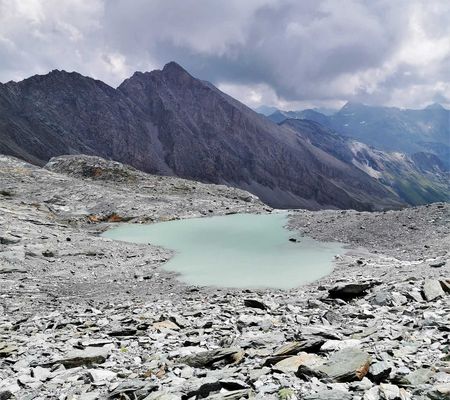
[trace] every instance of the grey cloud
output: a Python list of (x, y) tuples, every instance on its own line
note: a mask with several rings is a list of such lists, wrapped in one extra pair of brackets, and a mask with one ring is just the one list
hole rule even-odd
[[(23, 0), (21, 11), (15, 2), (0, 0), (0, 81), (15, 79), (54, 68), (76, 70), (116, 85), (135, 70), (146, 70), (162, 67), (167, 61), (176, 60), (193, 74), (223, 87), (232, 87), (234, 95), (255, 105), (259, 102), (293, 104), (308, 103), (321, 105), (353, 100), (370, 103), (415, 106), (440, 98), (446, 100), (450, 71), (450, 42), (450, 5), (445, 1), (401, 0), (397, 1), (327, 0), (226, 0), (154, 0), (150, 2), (142, 0), (79, 0), (30, 2)], [(256, 100), (249, 100), (248, 91), (261, 92)]]

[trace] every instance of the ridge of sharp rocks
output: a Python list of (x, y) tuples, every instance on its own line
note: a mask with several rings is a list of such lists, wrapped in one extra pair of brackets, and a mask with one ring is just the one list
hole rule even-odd
[(115, 89), (99, 81), (74, 73), (55, 71), (43, 76), (36, 76), (17, 83), (9, 83), (0, 87), (0, 152), (16, 156), (42, 166), (52, 157), (65, 154), (81, 154), (94, 155), (128, 164), (145, 172), (176, 176), (208, 183), (223, 184), (236, 187), (249, 191), (271, 206), (282, 208), (348, 208), (367, 210), (402, 207), (406, 202), (356, 166), (339, 159), (284, 128), (273, 123), (207, 82), (195, 78), (173, 61), (160, 70), (149, 72), (137, 72)]
[(247, 290), (185, 286), (161, 266), (174, 255), (163, 247), (107, 240), (97, 235), (118, 221), (147, 222), (240, 212), (265, 213), (268, 208), (247, 192), (223, 186), (199, 183), (178, 178), (150, 175), (118, 163), (96, 157), (71, 155), (54, 158), (43, 168), (4, 155), (0, 159), (0, 399), (54, 398), (75, 399), (133, 398), (138, 399), (287, 399), (444, 399), (448, 397), (448, 328), (450, 324), (450, 266), (448, 245), (450, 238), (450, 204), (442, 203), (378, 213), (330, 210), (315, 212), (300, 210), (289, 211), (289, 229), (322, 240), (336, 240), (349, 244), (347, 252), (336, 257), (334, 273), (303, 287), (287, 291), (271, 289)]
[[(75, 155), (53, 157), (43, 169), (9, 156), (0, 156), (0, 180), (1, 184), (0, 201), (10, 200), (19, 204), (41, 204), (40, 209), (44, 212), (50, 213), (53, 223), (70, 224), (77, 226), (83, 226), (105, 221), (117, 222), (121, 221), (148, 222), (206, 215), (218, 215), (239, 212), (264, 212), (269, 209), (255, 196), (242, 190), (219, 185), (204, 184), (173, 177), (151, 175), (114, 161), (106, 160), (95, 156)], [(37, 221), (47, 216), (40, 215), (36, 217)]]
[(45, 166), (45, 169), (54, 172), (81, 179), (89, 179), (121, 182), (122, 181), (136, 181), (139, 177), (144, 178), (146, 174), (130, 166), (111, 160), (107, 160), (96, 156), (76, 155), (67, 155), (52, 158)]

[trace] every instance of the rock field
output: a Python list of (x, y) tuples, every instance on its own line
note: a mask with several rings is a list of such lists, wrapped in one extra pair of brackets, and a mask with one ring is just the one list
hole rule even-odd
[(303, 233), (321, 240), (335, 240), (347, 243), (347, 253), (336, 256), (334, 272), (317, 282), (292, 290), (245, 290), (186, 286), (160, 267), (172, 256), (171, 251), (153, 246), (118, 242), (99, 237), (100, 232), (123, 221), (147, 223), (174, 219), (242, 212), (263, 213), (272, 211), (255, 197), (241, 190), (173, 178), (148, 175), (121, 164), (93, 157), (66, 156), (53, 159), (42, 169), (8, 156), (0, 156), (0, 400), (15, 399), (93, 400), (98, 399), (194, 399), (441, 400), (450, 398), (450, 204), (440, 203), (402, 210), (373, 213), (334, 210), (314, 212), (292, 209), (288, 227), (299, 241)]

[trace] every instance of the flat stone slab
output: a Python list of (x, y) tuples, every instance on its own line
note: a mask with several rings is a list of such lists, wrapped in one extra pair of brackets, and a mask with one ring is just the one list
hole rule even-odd
[(293, 372), (295, 373), (301, 365), (305, 365), (311, 367), (318, 364), (323, 362), (322, 358), (314, 354), (305, 353), (301, 353), (298, 355), (286, 358), (276, 363), (272, 368), (275, 371), (279, 371), (285, 373)]
[(81, 351), (77, 349), (69, 352), (63, 359), (56, 361), (57, 363), (61, 363), (67, 368), (73, 368), (86, 365), (100, 364), (105, 362), (109, 354), (110, 350), (109, 348), (101, 347), (89, 347)]
[[(196, 354), (183, 357), (178, 360), (182, 363), (184, 363), (192, 367), (202, 368), (203, 367), (209, 366), (219, 361), (232, 358), (234, 355), (238, 355), (241, 350), (236, 347), (232, 348), (224, 348), (220, 349), (201, 352)], [(236, 360), (231, 360), (229, 361), (233, 362)]]
[(369, 369), (371, 361), (371, 358), (369, 354), (362, 350), (357, 348), (345, 348), (331, 355), (331, 356), (324, 364), (319, 366), (315, 369), (326, 375), (334, 381), (343, 382), (348, 382), (360, 380), (366, 375)]

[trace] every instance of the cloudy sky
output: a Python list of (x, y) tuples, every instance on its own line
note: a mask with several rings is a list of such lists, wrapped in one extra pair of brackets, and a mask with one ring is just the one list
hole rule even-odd
[(158, 69), (171, 60), (177, 61), (195, 76), (211, 81), (226, 92), (253, 107), (263, 104), (277, 106), (284, 109), (296, 109), (312, 106), (338, 107), (348, 100), (405, 107), (420, 107), (435, 101), (450, 106), (450, 0), (168, 0), (0, 0), (0, 81), (17, 80), (54, 69), (73, 70), (100, 79), (115, 87), (136, 70)]

